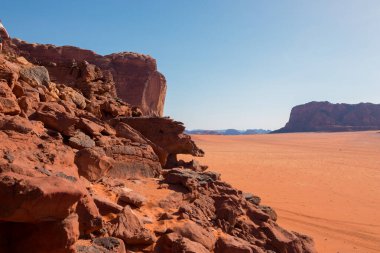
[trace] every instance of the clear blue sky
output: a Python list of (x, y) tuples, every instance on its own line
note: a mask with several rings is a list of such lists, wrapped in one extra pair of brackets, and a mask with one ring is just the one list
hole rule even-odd
[(352, 103), (365, 102), (380, 103), (380, 0), (320, 0), (316, 1), (296, 0), (133, 0), (67, 0), (63, 1), (39, 0), (28, 1), (14, 0), (1, 0), (0, 16), (11, 35), (31, 42), (48, 43), (59, 45), (74, 45), (92, 50), (101, 54), (123, 51), (133, 51), (150, 55), (157, 59), (159, 70), (167, 77), (168, 87), (165, 114), (184, 122), (189, 129), (258, 128), (278, 129), (287, 122), (291, 108), (295, 105), (315, 100)]

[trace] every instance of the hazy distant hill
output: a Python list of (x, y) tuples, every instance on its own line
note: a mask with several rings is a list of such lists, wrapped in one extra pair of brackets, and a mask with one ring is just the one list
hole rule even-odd
[(290, 118), (287, 124), (282, 128), (273, 132), (274, 133), (299, 132), (310, 132), (321, 131), (328, 132), (351, 131), (374, 130), (380, 130), (380, 104), (365, 103), (353, 104), (333, 104), (329, 102), (311, 102), (306, 104), (295, 106), (291, 111)]
[(190, 134), (210, 135), (244, 135), (261, 134), (265, 134), (271, 132), (270, 130), (258, 129), (254, 129), (240, 130), (234, 129), (214, 130), (210, 130), (197, 129), (193, 130), (185, 130), (185, 133)]

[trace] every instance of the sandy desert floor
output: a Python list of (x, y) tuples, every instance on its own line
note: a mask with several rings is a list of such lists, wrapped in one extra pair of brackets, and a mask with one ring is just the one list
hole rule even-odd
[(206, 136), (198, 135), (192, 136), (198, 145), (206, 151), (206, 157), (199, 159), (202, 163), (209, 165), (211, 170), (222, 173), (222, 178), (236, 187), (248, 192), (252, 192), (262, 198), (262, 204), (274, 207), (279, 216), (278, 223), (287, 229), (304, 233), (314, 238), (319, 253), (365, 253), (380, 252), (380, 133), (374, 132), (352, 132), (350, 133), (307, 133), (235, 136)]

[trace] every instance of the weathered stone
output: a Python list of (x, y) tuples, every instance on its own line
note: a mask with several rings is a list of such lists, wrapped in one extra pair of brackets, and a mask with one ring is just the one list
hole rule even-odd
[(49, 85), (50, 81), (49, 73), (47, 69), (45, 67), (41, 66), (31, 66), (33, 67), (22, 68), (20, 71), (20, 78), (26, 82), (34, 86), (43, 85), (47, 87)]
[(73, 102), (77, 107), (81, 109), (85, 109), (87, 104), (86, 102), (86, 98), (81, 94), (70, 87), (64, 86), (59, 90), (60, 92), (59, 97), (64, 100)]
[(185, 126), (184, 128), (183, 123), (174, 121), (168, 118), (149, 118), (142, 117), (138, 118), (124, 118), (120, 120), (135, 129), (152, 142), (163, 149), (169, 154), (190, 154), (194, 156), (203, 156), (204, 152), (196, 146), (189, 135), (184, 134)]
[(267, 222), (270, 217), (269, 215), (264, 212), (256, 206), (252, 205), (253, 204), (248, 204), (247, 207), (247, 215), (251, 220), (256, 221), (260, 221)]
[(172, 251), (170, 252), (177, 253), (209, 253), (210, 251), (205, 248), (202, 244), (192, 241), (184, 237), (180, 238), (179, 238), (172, 243)]
[(11, 98), (8, 98), (0, 97), (0, 113), (2, 113), (10, 115), (16, 115), (20, 113), (21, 111), (21, 110), (16, 100)]
[(110, 146), (105, 147), (105, 151), (107, 156), (111, 157), (115, 160), (112, 164), (112, 168), (107, 173), (110, 177), (121, 178), (148, 177), (157, 177), (161, 170), (161, 166), (159, 162), (157, 157), (151, 147), (147, 145), (143, 145), (136, 143), (132, 143), (128, 144), (126, 143), (124, 144), (118, 144)]
[(224, 235), (220, 237), (219, 238), (216, 243), (215, 253), (253, 253), (252, 246), (247, 242), (241, 239), (233, 237), (229, 235)]
[(81, 118), (78, 126), (80, 129), (91, 136), (100, 136), (102, 131), (106, 128), (102, 126), (95, 122), (85, 118)]
[(43, 122), (45, 126), (52, 129), (64, 134), (64, 135), (71, 136), (76, 133), (75, 126), (79, 121), (79, 119), (69, 112), (68, 113), (63, 106), (56, 103), (48, 102), (50, 103), (42, 103), (35, 114), (35, 118)]
[(73, 205), (85, 194), (78, 189), (74, 183), (57, 177), (29, 177), (10, 172), (0, 174), (0, 198), (2, 201), (0, 208), (0, 220), (15, 222), (36, 222), (61, 219), (67, 217), (72, 210)]
[(244, 198), (248, 201), (256, 205), (259, 205), (261, 201), (261, 198), (252, 194), (253, 193), (243, 193), (243, 198)]
[(85, 196), (81, 198), (77, 205), (76, 210), (77, 215), (78, 213), (79, 229), (81, 235), (85, 234), (89, 234), (102, 228), (102, 217), (101, 217), (98, 209), (94, 201), (90, 195), (86, 194)]
[(271, 246), (273, 247), (274, 251), (283, 252), (298, 253), (311, 252), (315, 252), (314, 248), (314, 244), (311, 238), (297, 233), (293, 233), (289, 232), (282, 228), (275, 223), (271, 222), (266, 224), (262, 228), (265, 233), (268, 237)]
[(126, 138), (132, 140), (133, 142), (137, 142), (141, 143), (148, 144), (152, 147), (154, 151), (157, 155), (159, 159), (162, 166), (166, 164), (167, 155), (168, 155), (166, 151), (162, 148), (157, 145), (146, 138), (140, 133), (136, 130), (128, 125), (128, 124), (120, 122), (121, 123), (117, 122), (115, 128), (117, 137), (121, 137)]
[(92, 195), (93, 199), (101, 215), (107, 215), (111, 213), (117, 214), (123, 211), (123, 207), (113, 202), (107, 198), (102, 196), (96, 195)]
[(21, 110), (17, 102), (16, 98), (8, 84), (3, 81), (0, 81), (0, 113), (8, 114), (11, 115), (15, 115), (20, 114)]
[(172, 184), (178, 184), (182, 185), (188, 189), (190, 191), (196, 190), (198, 186), (202, 185), (206, 185), (215, 181), (219, 179), (220, 175), (214, 174), (209, 172), (205, 172), (199, 173), (200, 172), (195, 172), (189, 169), (183, 169), (175, 168), (168, 171), (164, 174), (165, 180), (167, 183)]
[(75, 246), (75, 253), (126, 253), (126, 250), (123, 241), (117, 238), (111, 237), (102, 237), (100, 238), (96, 238), (91, 241), (93, 242), (79, 241), (77, 242)]
[(0, 115), (0, 130), (7, 130), (14, 131), (25, 134), (29, 133), (35, 130), (36, 130), (36, 134), (41, 132), (38, 128), (38, 124), (34, 124), (30, 121), (29, 120), (19, 116), (14, 116)]
[(112, 221), (112, 229), (111, 227), (112, 232), (111, 234), (115, 237), (122, 239), (127, 245), (142, 245), (155, 243), (156, 239), (153, 233), (146, 229), (142, 223), (139, 219), (127, 205), (121, 214), (120, 213), (115, 221)]
[(94, 141), (87, 135), (80, 131), (77, 131), (74, 135), (70, 137), (67, 144), (73, 148), (79, 149), (96, 147), (95, 146), (95, 141)]
[(32, 224), (34, 223), (13, 223), (10, 227), (10, 237), (8, 240), (10, 250), (7, 252), (22, 253), (26, 252), (35, 253), (72, 253), (72, 245), (79, 239), (79, 230), (78, 217), (74, 214), (61, 221), (51, 221)]
[(277, 214), (274, 209), (268, 206), (258, 206), (260, 210), (266, 214), (274, 221), (278, 220), (277, 219)]
[(209, 250), (213, 250), (215, 245), (216, 239), (212, 232), (191, 221), (175, 226), (172, 230), (183, 237), (187, 238), (192, 241), (199, 243)]
[(112, 166), (113, 159), (107, 156), (102, 148), (98, 147), (88, 148), (82, 149), (76, 153), (75, 162), (78, 167), (79, 176), (80, 175), (91, 181), (95, 181), (106, 175)]
[(121, 192), (119, 195), (118, 202), (119, 202), (125, 205), (126, 204), (131, 205), (136, 207), (140, 207), (145, 204), (146, 200), (146, 198), (138, 193), (133, 191), (128, 191), (130, 192), (125, 191), (121, 191)]

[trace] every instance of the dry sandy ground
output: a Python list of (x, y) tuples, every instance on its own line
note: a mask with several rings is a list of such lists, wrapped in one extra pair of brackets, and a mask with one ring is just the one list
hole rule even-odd
[(365, 253), (380, 252), (380, 133), (374, 132), (354, 132), (352, 133), (304, 133), (242, 136), (192, 136), (198, 145), (206, 151), (206, 157), (198, 160), (209, 165), (210, 169), (222, 173), (222, 179), (245, 191), (254, 193), (262, 198), (262, 203), (274, 207), (279, 216), (279, 224), (290, 230), (301, 232), (313, 236), (319, 253)]

